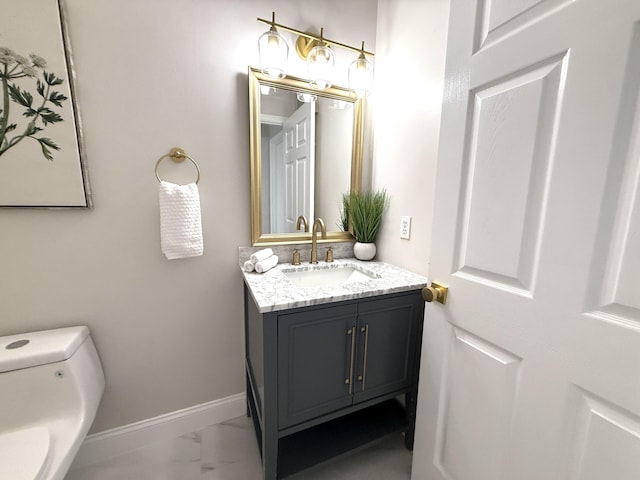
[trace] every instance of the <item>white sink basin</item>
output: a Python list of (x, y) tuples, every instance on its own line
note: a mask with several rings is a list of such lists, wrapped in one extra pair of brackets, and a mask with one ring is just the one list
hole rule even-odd
[(315, 268), (304, 270), (284, 270), (283, 273), (295, 286), (302, 288), (332, 286), (358, 282), (364, 282), (381, 277), (375, 273), (349, 264), (330, 268)]

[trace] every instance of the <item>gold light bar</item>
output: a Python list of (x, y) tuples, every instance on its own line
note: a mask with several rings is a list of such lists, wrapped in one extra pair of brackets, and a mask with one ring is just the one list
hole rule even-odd
[(277, 27), (290, 32), (310, 39), (351, 50), (360, 53), (364, 53), (365, 55), (376, 56), (373, 52), (366, 51), (361, 48), (354, 47), (323, 37), (310, 33), (301, 31), (281, 24), (275, 23), (275, 21), (262, 19), (263, 18), (257, 18), (258, 21), (268, 25)]

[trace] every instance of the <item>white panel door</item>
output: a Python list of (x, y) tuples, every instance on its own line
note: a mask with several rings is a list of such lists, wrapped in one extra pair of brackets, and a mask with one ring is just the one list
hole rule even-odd
[(269, 223), (270, 227), (269, 232), (271, 233), (286, 232), (288, 227), (285, 221), (285, 189), (284, 158), (284, 136), (281, 130), (271, 138), (269, 142), (269, 160), (270, 176), (269, 209), (267, 213), (270, 215)]
[(313, 223), (314, 200), (313, 187), (315, 180), (315, 102), (309, 102), (301, 105), (283, 124), (284, 142), (285, 214), (284, 219), (286, 227), (278, 232), (296, 232), (297, 217), (304, 215), (310, 223)]
[(430, 279), (449, 285), (448, 304), (427, 304), (412, 479), (421, 480), (640, 480), (640, 0), (452, 0), (430, 270)]

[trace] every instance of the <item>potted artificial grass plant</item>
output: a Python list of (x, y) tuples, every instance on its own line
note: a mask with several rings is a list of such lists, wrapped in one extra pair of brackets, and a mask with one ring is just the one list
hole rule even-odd
[(364, 192), (360, 191), (347, 193), (343, 194), (343, 204), (342, 217), (343, 227), (350, 224), (352, 233), (356, 239), (354, 246), (354, 256), (361, 260), (370, 260), (374, 258), (376, 253), (375, 240), (381, 224), (383, 214), (388, 204), (388, 197), (385, 190), (380, 190), (375, 192)]

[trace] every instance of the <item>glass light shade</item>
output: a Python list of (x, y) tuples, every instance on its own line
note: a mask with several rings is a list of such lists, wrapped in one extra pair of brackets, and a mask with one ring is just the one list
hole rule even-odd
[(348, 73), (349, 83), (349, 87), (359, 99), (369, 95), (373, 84), (373, 63), (366, 59), (365, 54), (361, 54), (349, 67)]
[(306, 103), (310, 103), (316, 100), (317, 100), (317, 96), (312, 94), (300, 92), (297, 93), (297, 98), (299, 102)]
[(329, 108), (336, 110), (345, 110), (349, 108), (351, 104), (347, 102), (340, 100), (335, 99), (330, 103)]
[(266, 75), (273, 78), (282, 78), (286, 76), (285, 70), (288, 58), (289, 46), (287, 40), (273, 27), (259, 37), (259, 53), (262, 72)]
[(335, 53), (326, 45), (320, 45), (311, 49), (307, 57), (308, 75), (309, 73), (310, 84), (314, 87), (321, 90), (329, 88), (331, 85), (331, 77), (335, 60)]
[(275, 94), (276, 92), (276, 88), (274, 87), (269, 86), (265, 85), (260, 85), (260, 91), (261, 95), (268, 95)]

